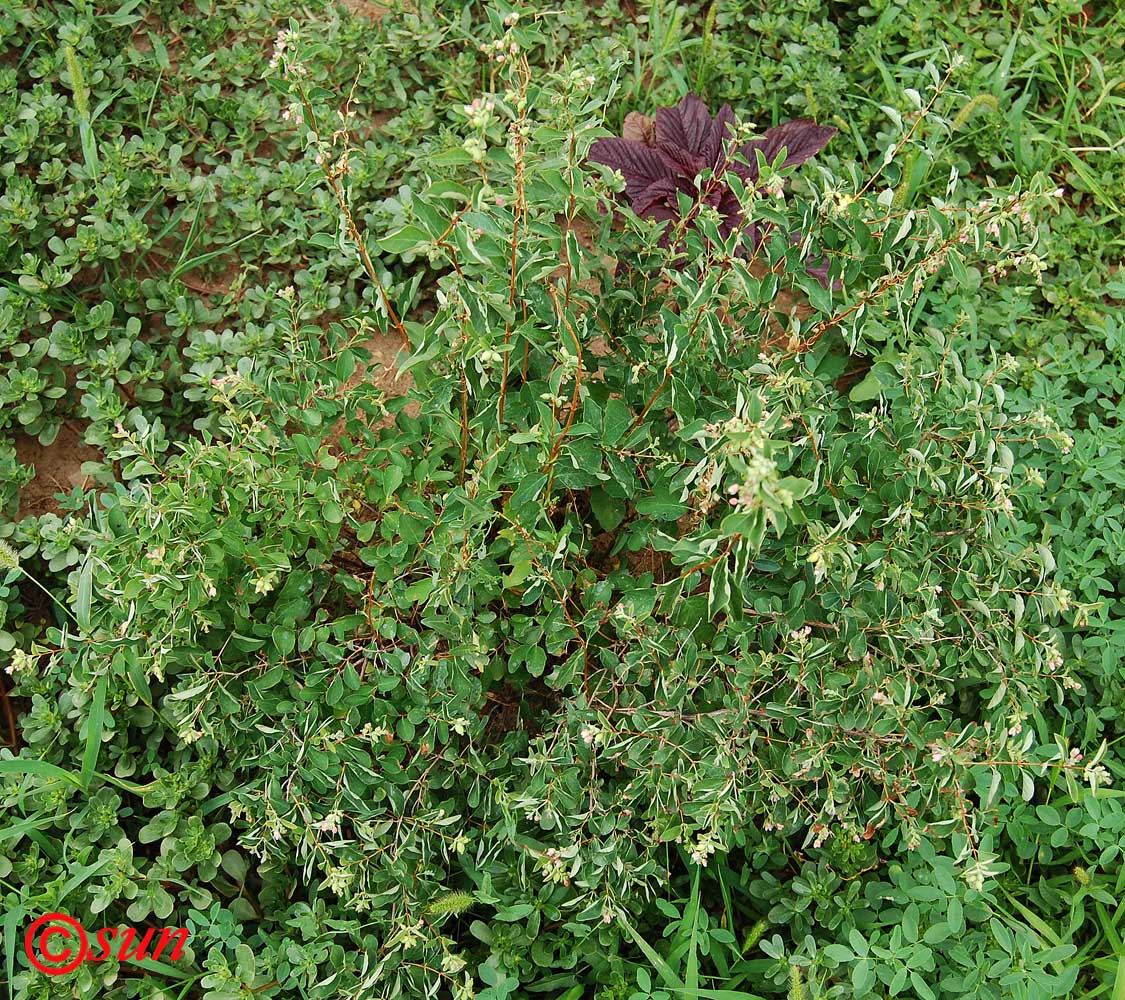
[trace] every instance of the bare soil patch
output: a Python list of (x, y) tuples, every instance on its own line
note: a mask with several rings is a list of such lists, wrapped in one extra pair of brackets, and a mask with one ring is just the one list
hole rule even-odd
[[(370, 353), (370, 360), (360, 363), (342, 389), (344, 396), (350, 390), (364, 383), (372, 384), (384, 392), (388, 400), (406, 394), (413, 385), (411, 374), (399, 372), (399, 364), (407, 354), (397, 334), (388, 332), (374, 337), (361, 345)], [(342, 417), (327, 438), (327, 445), (336, 451), (344, 428), (344, 421)], [(392, 425), (394, 419), (390, 414), (369, 426), (376, 430)], [(408, 416), (416, 417), (420, 411), (420, 404), (412, 401), (406, 404), (404, 411)]]
[(14, 445), (19, 463), (35, 467), (35, 479), (20, 491), (20, 504), (16, 519), (48, 513), (56, 513), (61, 509), (54, 495), (61, 493), (69, 493), (76, 487), (86, 487), (91, 482), (80, 470), (84, 462), (101, 460), (102, 456), (96, 449), (83, 443), (81, 432), (69, 421), (64, 423), (53, 443), (44, 446), (34, 437), (21, 434), (15, 435)]
[[(371, 353), (371, 360), (356, 370), (347, 384), (348, 389), (364, 381), (372, 383), (383, 390), (389, 398), (403, 395), (414, 385), (410, 373), (400, 373), (399, 365), (406, 353), (398, 336), (394, 332), (380, 335), (362, 345)], [(412, 417), (418, 415), (419, 404), (411, 401), (405, 408), (405, 412)], [(384, 426), (390, 423), (389, 418), (378, 426)]]
[(341, 5), (352, 14), (373, 21), (379, 21), (388, 13), (389, 9), (369, 0), (341, 0)]

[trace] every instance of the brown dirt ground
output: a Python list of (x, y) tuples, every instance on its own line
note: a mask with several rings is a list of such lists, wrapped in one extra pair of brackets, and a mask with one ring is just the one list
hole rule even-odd
[[(371, 360), (359, 366), (345, 385), (345, 391), (358, 385), (364, 381), (371, 382), (385, 392), (388, 398), (402, 396), (412, 387), (413, 381), (409, 373), (401, 374), (398, 370), (398, 363), (405, 358), (406, 353), (397, 334), (387, 332), (362, 344), (371, 354)], [(417, 416), (420, 409), (419, 404), (410, 401), (404, 411), (410, 416)], [(394, 419), (388, 416), (373, 426), (378, 428), (390, 425)], [(334, 445), (342, 428), (338, 426), (329, 437), (330, 443)]]
[[(398, 336), (392, 332), (378, 336), (363, 345), (373, 356), (366, 366), (358, 368), (349, 381), (349, 386), (358, 384), (366, 376), (390, 396), (402, 396), (412, 386), (413, 381), (409, 373), (400, 374), (397, 369), (398, 362), (406, 352)], [(416, 412), (415, 404), (410, 404), (407, 409), (413, 416)]]
[(89, 482), (80, 470), (83, 462), (100, 460), (102, 456), (96, 449), (83, 444), (81, 431), (68, 421), (62, 427), (54, 442), (46, 446), (40, 444), (36, 438), (26, 435), (17, 435), (14, 443), (18, 460), (21, 464), (33, 466), (36, 474), (32, 482), (20, 491), (20, 504), (16, 519), (53, 512), (60, 510), (55, 494), (68, 493), (76, 486), (83, 487)]
[(354, 15), (377, 21), (381, 19), (389, 12), (387, 8), (365, 0), (341, 0), (341, 5)]

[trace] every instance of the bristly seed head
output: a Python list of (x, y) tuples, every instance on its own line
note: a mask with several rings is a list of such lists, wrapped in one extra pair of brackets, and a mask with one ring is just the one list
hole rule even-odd
[(471, 908), (475, 902), (475, 897), (470, 893), (463, 891), (452, 891), (438, 897), (431, 902), (426, 909), (427, 914), (434, 916), (452, 915), (457, 916)]
[(17, 570), (21, 567), (18, 554), (6, 541), (0, 540), (0, 569), (13, 570)]

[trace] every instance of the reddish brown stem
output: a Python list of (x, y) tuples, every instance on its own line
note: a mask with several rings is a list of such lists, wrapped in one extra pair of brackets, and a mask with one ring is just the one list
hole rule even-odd
[(672, 371), (671, 367), (666, 367), (663, 379), (642, 410), (629, 427), (624, 436), (626, 438), (643, 422), (649, 411), (665, 387)]

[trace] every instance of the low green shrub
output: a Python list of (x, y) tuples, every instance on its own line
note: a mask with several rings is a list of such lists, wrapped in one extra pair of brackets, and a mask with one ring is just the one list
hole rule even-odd
[[(1099, 754), (1085, 759), (1068, 720), (1082, 690), (1060, 632), (1094, 610), (1058, 582), (1055, 553), (1035, 524), (1042, 471), (1075, 443), (1045, 411), (1010, 405), (1020, 369), (1000, 356), (979, 364), (951, 283), (976, 288), (988, 264), (1027, 257), (1037, 235), (1024, 216), (1055, 201), (1046, 180), (961, 209), (955, 179), (941, 198), (924, 196), (894, 156), (845, 196), (829, 174), (809, 172), (786, 201), (739, 189), (746, 213), (769, 234), (751, 262), (737, 256), (708, 211), (695, 212), (680, 267), (670, 268), (655, 226), (605, 212), (618, 181), (582, 165), (605, 105), (580, 67), (533, 75), (523, 57), (540, 28), (493, 16), (507, 55), (491, 98), (432, 150), (402, 226), (363, 244), (347, 135), (320, 129), (333, 95), (304, 85), (292, 66), (321, 63), (315, 43), (289, 39), (281, 56), (309, 150), (342, 200), (330, 241), (372, 280), (372, 314), (357, 322), (311, 323), (324, 306), (293, 290), (264, 306), (270, 337), (199, 369), (192, 391), (210, 412), (197, 437), (173, 443), (161, 422), (135, 414), (104, 442), (121, 479), (99, 495), (75, 556), (60, 543), (58, 569), (70, 569), (67, 622), (13, 653), (26, 751), (0, 757), (0, 790), (20, 854), (2, 860), (9, 955), (22, 920), (60, 908), (93, 922), (174, 922), (193, 931), (179, 986), (112, 961), (80, 967), (62, 987), (80, 995), (365, 996), (661, 995), (712, 974), (757, 993), (816, 988), (827, 995), (1060, 996), (1075, 985), (1074, 945), (1054, 946), (1010, 894), (1011, 859), (1031, 820), (1014, 821), (1045, 791), (1067, 802), (1037, 810), (1035, 836), (1121, 821)], [(407, 335), (414, 410), (353, 379), (372, 321)], [(418, 282), (385, 286), (369, 255), (425, 262), (438, 274), (428, 315), (399, 319)], [(930, 129), (904, 128), (887, 148), (917, 159), (943, 140), (941, 119)], [(20, 967), (13, 980), (17, 997), (52, 996), (58, 985)], [(807, 275), (809, 253), (827, 255), (836, 293)], [(667, 926), (677, 946), (664, 958), (649, 945)]]

